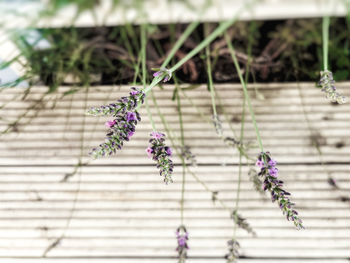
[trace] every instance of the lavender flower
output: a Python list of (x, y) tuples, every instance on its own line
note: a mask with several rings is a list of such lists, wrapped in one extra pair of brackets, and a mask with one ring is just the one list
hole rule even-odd
[(159, 76), (163, 77), (163, 82), (166, 82), (170, 80), (172, 76), (172, 72), (169, 70), (165, 68), (152, 68), (153, 71), (157, 71), (154, 73), (153, 72), (153, 77), (161, 77)]
[(116, 123), (116, 121), (114, 120), (110, 121), (107, 121), (105, 124), (106, 127), (109, 128), (113, 127)]
[(222, 136), (223, 132), (221, 120), (220, 120), (218, 115), (214, 114), (212, 117), (213, 124), (215, 128), (216, 132), (219, 136)]
[(256, 234), (255, 232), (249, 224), (246, 219), (239, 215), (237, 210), (233, 210), (231, 217), (235, 223), (237, 225), (241, 228), (245, 230), (249, 233), (253, 235), (254, 236), (256, 236)]
[(177, 262), (182, 263), (184, 263), (186, 258), (187, 258), (187, 251), (189, 248), (187, 243), (188, 239), (188, 233), (185, 227), (186, 226), (181, 225), (177, 228), (176, 235), (178, 245), (176, 249), (177, 253), (178, 251), (179, 261)]
[(147, 153), (150, 158), (152, 157), (153, 160), (157, 162), (157, 166), (160, 170), (160, 175), (164, 177), (164, 181), (167, 185), (169, 182), (173, 182), (171, 175), (172, 175), (174, 165), (170, 157), (172, 155), (172, 151), (171, 148), (165, 145), (165, 134), (158, 132), (153, 132), (150, 134), (152, 138), (149, 141), (150, 145), (146, 150)]
[(228, 254), (225, 255), (226, 260), (227, 258), (227, 263), (233, 263), (237, 262), (237, 261), (239, 257), (239, 250), (240, 246), (238, 242), (236, 240), (232, 239), (227, 242), (228, 244), (228, 250), (229, 250)]
[(197, 167), (197, 163), (196, 160), (195, 155), (193, 155), (189, 146), (186, 145), (181, 148), (181, 155), (185, 160), (190, 161), (191, 165), (195, 167), (196, 165)]
[(342, 104), (346, 103), (347, 100), (345, 96), (342, 95), (336, 91), (336, 87), (334, 85), (335, 81), (334, 81), (332, 72), (331, 72), (327, 70), (325, 71), (321, 71), (320, 73), (321, 77), (319, 82), (318, 85), (321, 89), (322, 91), (326, 93), (326, 98), (332, 101), (333, 102), (337, 102), (338, 104)]
[(96, 116), (105, 115), (110, 115), (114, 117), (114, 119), (106, 122), (105, 124), (108, 129), (107, 136), (104, 143), (101, 144), (97, 147), (92, 149), (90, 154), (95, 158), (103, 156), (111, 155), (116, 152), (117, 149), (121, 149), (123, 145), (124, 141), (128, 141), (134, 135), (137, 122), (142, 120), (139, 114), (136, 109), (139, 104), (144, 102), (145, 95), (143, 91), (136, 88), (132, 87), (130, 93), (128, 97), (123, 97), (115, 103), (103, 106), (98, 107), (94, 107), (88, 110), (87, 113), (88, 114)]
[(132, 87), (128, 97), (123, 97), (116, 102), (117, 103), (112, 103), (108, 105), (103, 105), (99, 107), (94, 107), (90, 108), (87, 112), (88, 115), (99, 116), (115, 116), (118, 114), (126, 114), (126, 112), (134, 112), (139, 105), (144, 103), (145, 93), (141, 90), (134, 87)]
[(281, 210), (282, 210), (288, 221), (292, 220), (297, 229), (303, 229), (302, 221), (299, 217), (297, 211), (293, 209), (294, 204), (289, 200), (290, 193), (289, 193), (282, 189), (283, 185), (283, 181), (277, 179), (278, 175), (278, 169), (274, 166), (278, 163), (271, 158), (271, 154), (268, 152), (262, 152), (258, 157), (257, 165), (259, 166), (260, 170), (258, 175), (263, 177), (264, 181), (263, 186), (264, 191), (268, 190), (271, 193), (272, 201), (273, 202), (277, 201)]

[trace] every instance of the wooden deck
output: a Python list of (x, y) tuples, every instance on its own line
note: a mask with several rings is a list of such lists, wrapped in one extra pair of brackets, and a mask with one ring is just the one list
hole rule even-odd
[[(102, 143), (105, 133), (104, 118), (85, 116), (84, 112), (89, 107), (111, 102), (127, 93), (129, 87), (93, 87), (55, 101), (60, 95), (48, 95), (41, 101), (46, 87), (34, 87), (23, 102), (23, 91), (18, 89), (3, 90), (0, 94), (1, 111), (0, 128), (5, 131), (8, 124), (22, 116), (11, 132), (0, 136), (0, 262), (92, 262), (163, 262), (176, 262), (176, 246), (175, 231), (180, 222), (181, 166), (176, 166), (173, 184), (164, 186), (152, 161), (147, 158), (145, 151), (151, 126), (144, 108), (141, 109), (142, 119), (133, 138), (116, 156), (92, 161), (87, 154), (92, 146)], [(282, 215), (276, 204), (272, 204), (268, 196), (264, 197), (255, 191), (244, 166), (240, 206), (240, 211), (258, 234), (254, 238), (243, 230), (237, 231), (243, 263), (320, 262), (344, 263), (350, 260), (350, 103), (341, 106), (329, 103), (313, 83), (289, 84), (256, 85), (264, 100), (252, 99), (264, 145), (279, 162), (280, 176), (291, 193), (306, 227), (305, 231), (296, 231)], [(200, 118), (196, 110), (183, 98), (186, 144), (190, 145), (197, 158), (198, 167), (191, 169), (230, 207), (234, 206), (237, 184), (238, 152), (229, 148), (216, 136), (213, 126)], [(190, 237), (189, 262), (225, 262), (223, 257), (227, 252), (226, 242), (232, 235), (232, 222), (229, 218), (229, 212), (211, 201), (211, 195), (189, 173), (186, 178), (185, 221)], [(224, 106), (238, 135), (240, 125), (242, 97), (241, 86), (235, 85), (216, 85)], [(171, 99), (173, 86), (166, 86), (162, 92), (157, 87), (155, 93), (163, 113), (175, 132), (179, 134), (178, 118), (175, 104)], [(186, 93), (205, 114), (211, 115), (210, 95), (203, 86)], [(246, 139), (255, 143), (255, 136), (249, 115), (247, 115)], [(350, 82), (336, 85), (346, 96), (350, 98)], [(316, 137), (323, 154), (324, 167), (320, 163), (320, 157), (312, 143)], [(150, 99), (157, 129), (164, 130)], [(330, 176), (336, 180), (340, 189), (335, 189), (326, 181)], [(253, 148), (248, 152), (255, 157), (260, 150)], [(225, 123), (225, 135), (232, 136)], [(68, 91), (69, 87), (61, 87), (60, 92)], [(77, 169), (79, 161), (85, 165)], [(251, 85), (251, 96), (256, 95)], [(179, 165), (179, 158), (174, 158), (175, 163)], [(47, 258), (41, 258), (47, 250)], [(59, 239), (59, 243), (52, 246)]]

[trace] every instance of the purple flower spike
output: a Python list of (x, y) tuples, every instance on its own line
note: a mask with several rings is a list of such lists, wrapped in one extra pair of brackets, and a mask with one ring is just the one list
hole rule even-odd
[(123, 97), (116, 102), (108, 105), (103, 105), (99, 107), (91, 108), (87, 113), (91, 115), (97, 116), (102, 115), (112, 115), (114, 118), (114, 120), (108, 121), (105, 124), (109, 129), (106, 135), (105, 142), (100, 144), (99, 146), (92, 149), (91, 155), (95, 158), (105, 156), (110, 156), (118, 150), (122, 149), (124, 142), (129, 140), (134, 133), (138, 122), (142, 120), (139, 114), (136, 109), (138, 105), (144, 103), (145, 94), (142, 90), (132, 87), (128, 97)]
[(239, 257), (239, 254), (240, 244), (234, 239), (227, 241), (228, 245), (228, 252), (225, 256), (226, 260), (227, 258), (227, 263), (236, 263)]
[(151, 131), (151, 136), (155, 139), (160, 139), (164, 137), (165, 135), (162, 133), (153, 131), (152, 133)]
[(185, 227), (185, 226), (182, 225), (178, 227), (176, 231), (176, 236), (178, 245), (176, 249), (177, 253), (178, 251), (179, 262), (185, 262), (185, 260), (187, 257), (187, 251), (189, 248), (188, 243), (187, 245), (188, 237), (188, 233)]
[(256, 162), (256, 166), (260, 167), (261, 168), (265, 167), (264, 166), (264, 161), (258, 159)]
[(171, 148), (165, 145), (165, 134), (158, 132), (153, 131), (150, 135), (151, 135), (151, 139), (149, 141), (150, 145), (146, 150), (147, 153), (150, 158), (151, 156), (153, 160), (157, 162), (157, 168), (159, 168), (160, 172), (160, 176), (164, 176), (164, 181), (167, 185), (169, 182), (173, 182), (171, 175), (172, 175), (174, 165), (170, 157), (172, 153)]
[(271, 176), (277, 178), (278, 174), (278, 169), (274, 167), (271, 167), (269, 170), (270, 177)]
[(346, 103), (347, 99), (347, 98), (339, 93), (334, 85), (335, 81), (334, 81), (332, 72), (331, 72), (327, 70), (326, 71), (322, 71), (320, 72), (321, 76), (318, 86), (322, 90), (320, 91), (325, 92), (326, 96), (326, 98), (330, 100), (334, 103), (337, 102), (338, 104), (342, 104)]
[(151, 69), (156, 71), (157, 72), (153, 73), (153, 77), (163, 77), (163, 82), (166, 82), (170, 80), (172, 76), (172, 72), (169, 70), (165, 68), (153, 68), (155, 69)]
[(105, 124), (106, 127), (109, 128), (113, 127), (116, 123), (116, 121), (114, 120), (110, 121), (107, 121)]
[(146, 150), (146, 152), (149, 158), (152, 158), (152, 154), (153, 152), (152, 148), (148, 147)]
[[(277, 179), (278, 175), (278, 169), (274, 166), (278, 163), (271, 158), (271, 154), (268, 152), (262, 152), (258, 157), (257, 164), (261, 169), (258, 175), (263, 177), (263, 187), (264, 191), (270, 191), (271, 195), (272, 202), (277, 202), (279, 206), (283, 213), (289, 221), (293, 221), (294, 224), (297, 229), (303, 229), (302, 221), (299, 217), (297, 212), (293, 209), (294, 203), (292, 203), (289, 197), (291, 193), (289, 193), (283, 189), (283, 181)], [(261, 162), (268, 165), (260, 166)]]
[(172, 151), (170, 147), (165, 147), (165, 150), (168, 156), (171, 156), (172, 155)]
[(127, 120), (128, 122), (137, 120), (136, 113), (134, 112), (127, 112)]
[(133, 131), (129, 131), (128, 134), (128, 139), (129, 139), (133, 136), (135, 132)]
[(170, 77), (168, 75), (164, 77), (163, 81), (164, 83), (170, 80)]
[(162, 75), (163, 72), (162, 71), (158, 71), (154, 73), (153, 72), (153, 77), (157, 77), (161, 75)]
[(268, 163), (269, 166), (274, 166), (272, 167), (276, 166), (277, 162), (273, 159), (271, 159)]

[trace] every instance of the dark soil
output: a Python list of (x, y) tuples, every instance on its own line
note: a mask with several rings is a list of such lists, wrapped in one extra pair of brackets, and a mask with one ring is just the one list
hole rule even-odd
[[(32, 49), (27, 54), (33, 72), (40, 75), (42, 82), (48, 85), (57, 85), (68, 84), (61, 75), (72, 74), (78, 77), (80, 83), (93, 85), (116, 84), (127, 84), (133, 82), (140, 47), (139, 30), (138, 26), (120, 27), (48, 29), (41, 29), (42, 34), (52, 44), (52, 48), (40, 51)], [(239, 22), (227, 31), (232, 38), (242, 70), (246, 72), (249, 56), (251, 59), (249, 66), (249, 81), (264, 82), (316, 81), (322, 68), (322, 46), (321, 19), (300, 19), (296, 20), (283, 20)], [(333, 18), (331, 22), (329, 49), (329, 56), (330, 68), (334, 73), (335, 80), (344, 80), (349, 79), (350, 60), (349, 52), (350, 37), (350, 22), (344, 18)], [(151, 68), (160, 66), (174, 42), (182, 33), (188, 25), (182, 24), (170, 25), (152, 25), (148, 26), (147, 66), (149, 70), (149, 79), (153, 78)], [(230, 54), (223, 37), (217, 39), (210, 45), (213, 81), (217, 83), (239, 82)], [(188, 83), (206, 83), (208, 79), (205, 52), (203, 51), (181, 67), (176, 73), (179, 82)], [(188, 53), (204, 39), (204, 24), (201, 24), (187, 40), (175, 56), (171, 63), (175, 63)], [(211, 33), (217, 25), (212, 23), (207, 25)], [(74, 55), (79, 45), (81, 47), (79, 55)]]

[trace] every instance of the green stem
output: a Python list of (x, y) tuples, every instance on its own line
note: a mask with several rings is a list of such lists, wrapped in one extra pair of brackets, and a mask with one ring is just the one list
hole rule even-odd
[[(236, 210), (235, 217), (235, 222), (239, 221), (238, 220), (238, 212), (240, 196), (241, 185), (242, 165), (242, 155), (243, 157), (242, 151), (239, 151), (239, 164), (238, 177), (237, 190), (235, 206), (235, 212)], [(246, 99), (243, 100), (242, 116), (241, 125), (240, 137), (240, 141), (242, 144), (244, 137), (244, 131), (245, 117), (245, 113)], [(233, 239), (235, 239), (237, 227), (237, 224), (234, 225)]]
[[(237, 21), (238, 17), (243, 11), (245, 8), (250, 6), (255, 2), (259, 0), (251, 0), (253, 1), (247, 3), (240, 8), (235, 16), (230, 20), (222, 23), (205, 39), (194, 49), (190, 52), (170, 69), (171, 74), (172, 73), (179, 68), (184, 64), (190, 59), (197, 54), (204, 48), (208, 45), (215, 39), (224, 32)], [(155, 77), (152, 82), (148, 87), (143, 90), (146, 94), (154, 87), (163, 80), (163, 76), (158, 76), (160, 77)], [(175, 45), (178, 49), (180, 47), (185, 38), (180, 38)], [(170, 60), (168, 57), (166, 60), (168, 64), (172, 57), (176, 52), (175, 48), (171, 52)]]
[[(235, 217), (235, 222), (238, 222), (238, 212), (240, 197), (241, 184), (242, 168), (242, 159), (244, 148), (243, 150), (242, 144), (243, 146), (244, 133), (245, 123), (246, 103), (246, 98), (244, 97), (243, 101), (242, 112), (241, 123), (240, 138), (241, 146), (240, 144), (241, 151), (239, 151), (239, 166), (238, 175), (237, 192), (235, 206), (235, 212), (236, 210)], [(247, 49), (248, 57), (248, 62), (246, 66), (245, 84), (246, 83), (248, 82), (249, 73), (249, 69), (251, 60), (251, 56), (252, 42), (250, 37), (250, 41), (248, 43), (248, 51)], [(234, 224), (233, 239), (235, 239), (236, 235), (237, 228), (237, 224)]]
[(182, 182), (181, 199), (181, 216), (180, 214), (181, 221), (181, 225), (185, 224), (184, 223), (184, 207), (185, 191), (185, 186), (186, 172), (185, 168), (186, 168), (185, 160), (182, 159)]
[[(207, 69), (208, 81), (208, 85), (210, 92), (212, 104), (212, 107), (214, 116), (217, 116), (216, 106), (215, 99), (215, 93), (213, 85), (212, 75), (211, 64), (210, 53), (210, 49), (209, 45), (207, 46), (206, 47), (206, 59)], [(208, 33), (208, 25), (206, 24), (204, 26), (206, 36)]]
[(251, 116), (258, 142), (261, 152), (264, 152), (261, 138), (257, 124), (255, 117), (249, 94), (247, 90), (247, 88), (241, 72), (239, 64), (237, 59), (235, 53), (233, 46), (229, 37), (226, 33), (225, 38), (232, 58), (240, 80), (244, 93), (245, 98), (247, 102), (249, 111)]
[(183, 120), (182, 116), (181, 103), (179, 94), (180, 90), (180, 89), (176, 82), (176, 92), (177, 106), (179, 115), (180, 131), (181, 141), (181, 145), (184, 146), (184, 133)]
[(146, 97), (145, 100), (146, 107), (147, 113), (149, 120), (151, 123), (153, 131), (156, 131), (156, 129), (155, 125), (151, 112), (149, 108), (148, 101), (148, 97)]
[(191, 34), (197, 27), (199, 25), (199, 21), (194, 21), (189, 25), (175, 44), (172, 48), (167, 57), (162, 64), (161, 67), (166, 67), (173, 57), (178, 50)]
[[(174, 78), (176, 89), (176, 93), (177, 105), (179, 116), (181, 144), (182, 149), (183, 149), (185, 145), (184, 132), (183, 122), (182, 115), (181, 102), (179, 94), (180, 90), (175, 75)], [(181, 225), (183, 225), (184, 217), (184, 207), (185, 193), (186, 173), (186, 169), (185, 171), (186, 165), (183, 155), (181, 159), (182, 163), (182, 179), (181, 198)]]
[(324, 71), (327, 71), (328, 67), (328, 48), (329, 32), (329, 28), (330, 20), (329, 16), (324, 16), (322, 20), (322, 34), (323, 42), (322, 40), (323, 46), (323, 61)]
[(188, 96), (187, 95), (184, 90), (180, 88), (180, 90), (183, 95), (188, 101), (191, 105), (191, 106), (195, 108), (197, 112), (203, 120), (205, 120), (207, 123), (212, 124), (212, 122), (210, 118), (208, 118), (208, 116), (194, 103), (192, 99)]
[[(211, 190), (206, 184), (206, 183), (201, 180), (200, 179), (196, 174), (192, 172), (186, 164), (184, 159), (179, 151), (177, 146), (174, 141), (175, 137), (172, 136), (172, 131), (171, 131), (169, 126), (162, 113), (161, 113), (155, 97), (152, 91), (151, 93), (153, 101), (153, 102), (157, 110), (158, 114), (167, 133), (172, 146), (175, 151), (177, 155), (180, 159), (185, 168), (186, 171), (199, 183), (203, 186), (205, 190), (211, 193), (215, 192)], [(217, 199), (218, 201), (224, 209), (231, 212), (231, 209), (228, 207), (226, 205), (223, 201), (218, 198)]]
[[(145, 90), (146, 84), (146, 77), (147, 73), (146, 68), (146, 48), (147, 42), (146, 31), (146, 27), (143, 23), (141, 26), (141, 46), (142, 74), (142, 79), (143, 87)], [(153, 131), (156, 131), (155, 124), (153, 120), (151, 112), (149, 108), (148, 102), (148, 98), (146, 97), (145, 101), (148, 117), (152, 125)]]
[(252, 0), (245, 4), (241, 7), (233, 18), (227, 21), (222, 23), (207, 37), (195, 48), (171, 68), (170, 71), (173, 72), (179, 68), (190, 59), (197, 54), (214, 40), (220, 35), (223, 33), (231, 26), (236, 22), (239, 16), (243, 11), (245, 8), (250, 6), (255, 2), (258, 0)]
[(142, 66), (142, 77), (143, 89), (147, 88), (146, 87), (146, 75), (147, 74), (146, 67), (146, 48), (147, 42), (146, 31), (146, 27), (143, 23), (141, 26), (141, 48)]

